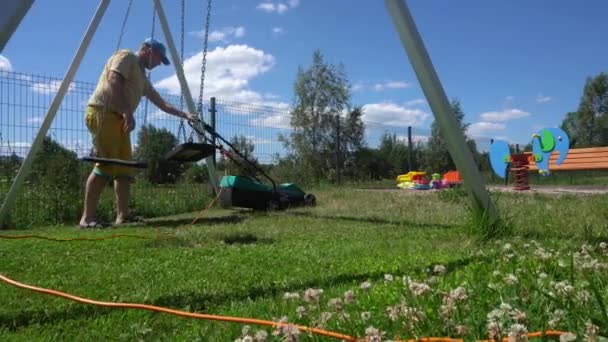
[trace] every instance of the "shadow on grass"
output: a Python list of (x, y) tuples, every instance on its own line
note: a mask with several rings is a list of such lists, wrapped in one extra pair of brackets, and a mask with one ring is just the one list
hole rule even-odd
[(397, 220), (390, 220), (381, 218), (369, 217), (355, 217), (339, 215), (321, 215), (308, 212), (298, 211), (293, 211), (291, 212), (285, 212), (286, 215), (290, 215), (302, 217), (307, 217), (316, 219), (320, 219), (344, 221), (363, 222), (375, 224), (382, 224), (399, 226), (403, 226), (425, 228), (436, 228), (445, 229), (461, 227), (461, 224), (426, 223), (416, 222), (401, 219)]
[[(231, 215), (227, 216), (209, 217), (204, 217), (200, 218), (196, 221), (195, 225), (209, 225), (234, 224), (239, 223), (243, 221), (247, 218), (245, 215)], [(145, 227), (166, 228), (174, 228), (180, 226), (186, 226), (191, 224), (194, 220), (194, 218), (181, 218), (177, 219), (155, 219), (147, 221), (146, 220)]]
[[(239, 290), (223, 293), (204, 293), (191, 291), (171, 294), (159, 297), (153, 301), (143, 303), (157, 306), (178, 309), (188, 308), (188, 312), (208, 312), (217, 306), (225, 304), (231, 301), (249, 301), (267, 297), (276, 297), (286, 292), (303, 291), (311, 287), (321, 288), (347, 284), (357, 284), (372, 279), (382, 279), (386, 273), (397, 274), (412, 274), (427, 273), (438, 263), (431, 263), (420, 268), (401, 268), (356, 274), (343, 274), (332, 277), (311, 279), (301, 282), (295, 282), (267, 287), (252, 287), (245, 291)], [(109, 314), (117, 309), (107, 308), (81, 304), (75, 304), (66, 308), (58, 309), (33, 309), (0, 314), (0, 327), (11, 331), (15, 331), (33, 325), (53, 324), (67, 320), (93, 318)], [(444, 263), (449, 273), (465, 267), (474, 262), (491, 262), (495, 257), (491, 255), (484, 256), (473, 256)]]

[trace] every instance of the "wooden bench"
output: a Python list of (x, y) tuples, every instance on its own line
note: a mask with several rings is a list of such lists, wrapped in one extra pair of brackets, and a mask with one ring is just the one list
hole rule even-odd
[[(560, 166), (555, 164), (559, 154), (555, 151), (551, 154), (549, 162), (549, 172), (563, 171), (586, 170), (608, 170), (608, 146), (606, 147), (578, 148), (569, 150), (566, 158)], [(538, 169), (531, 152), (524, 152), (529, 155), (528, 162), (529, 160), (529, 171), (538, 171)]]

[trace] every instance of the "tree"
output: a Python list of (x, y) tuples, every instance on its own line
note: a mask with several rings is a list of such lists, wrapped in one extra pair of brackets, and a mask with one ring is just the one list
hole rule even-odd
[(380, 158), (387, 161), (389, 167), (383, 176), (386, 178), (394, 178), (405, 171), (409, 168), (408, 161), (408, 157), (409, 153), (407, 144), (403, 140), (399, 140), (395, 133), (391, 134), (386, 131), (381, 138), (381, 142), (378, 150)]
[(326, 63), (320, 51), (315, 51), (313, 55), (313, 62), (309, 69), (305, 70), (298, 68), (297, 76), (294, 88), (295, 99), (290, 123), (293, 130), (289, 139), (285, 137), (280, 138), (302, 166), (302, 170), (317, 181), (324, 175), (335, 173), (336, 163), (336, 117), (343, 114), (346, 110), (347, 114), (341, 126), (341, 151), (347, 156), (362, 146), (364, 128), (361, 119), (363, 113), (360, 107), (349, 110), (350, 94), (350, 87), (342, 65), (337, 66)]
[[(233, 151), (229, 151), (231, 159), (221, 159), (224, 166), (229, 173), (243, 175), (256, 176), (259, 165), (257, 158), (254, 157), (254, 153), (255, 147), (252, 141), (241, 135), (235, 135), (230, 140), (230, 142), (234, 147), (243, 157)], [(243, 160), (244, 158), (248, 161)]]
[(597, 77), (587, 79), (583, 90), (583, 94), (577, 111), (568, 113), (562, 122), (561, 127), (568, 135), (571, 141), (571, 146), (585, 147), (590, 146), (604, 146), (608, 145), (608, 74), (600, 73)]
[(141, 128), (138, 134), (138, 139), (137, 146), (134, 152), (135, 159), (140, 160), (145, 160), (148, 166), (145, 172), (145, 176), (148, 181), (154, 184), (174, 183), (184, 171), (185, 165), (172, 161), (167, 161), (164, 157), (168, 152), (177, 146), (178, 140), (171, 132), (164, 128), (159, 129), (150, 124)]
[[(439, 125), (435, 119), (431, 126), (431, 135), (428, 141), (425, 152), (423, 155), (422, 167), (430, 172), (443, 172), (456, 169), (455, 165), (449, 153), (447, 142), (442, 133)], [(459, 124), (459, 128), (465, 135), (467, 142), (467, 144), (475, 156), (476, 153), (476, 146), (475, 141), (467, 137), (465, 133), (469, 125), (463, 121), (465, 115), (461, 107), (460, 101), (454, 98), (451, 102), (452, 110)]]

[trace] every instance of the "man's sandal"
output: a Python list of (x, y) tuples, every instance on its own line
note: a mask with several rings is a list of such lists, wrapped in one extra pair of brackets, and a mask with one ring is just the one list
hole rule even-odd
[(104, 222), (92, 221), (90, 222), (85, 224), (81, 224), (79, 225), (80, 229), (102, 229), (110, 227), (110, 224)]

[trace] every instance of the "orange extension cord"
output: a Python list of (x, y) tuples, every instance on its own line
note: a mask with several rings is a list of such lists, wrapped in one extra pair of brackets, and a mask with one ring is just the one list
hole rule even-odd
[[(125, 308), (145, 310), (170, 314), (180, 317), (230, 322), (244, 324), (259, 325), (273, 327), (279, 327), (289, 325), (286, 323), (281, 323), (272, 321), (249, 318), (236, 317), (196, 313), (176, 310), (157, 306), (133, 303), (106, 302), (93, 300), (54, 290), (29, 285), (18, 282), (0, 274), (0, 280), (13, 286), (41, 293), (60, 297), (81, 303), (114, 308)], [(152, 239), (146, 236), (126, 234), (115, 234), (110, 236), (91, 238), (82, 237), (78, 238), (57, 238), (34, 235), (23, 235), (19, 236), (5, 235), (0, 235), (0, 239), (24, 239), (33, 238), (54, 241), (94, 241), (126, 237), (148, 239)], [(316, 328), (298, 325), (293, 325), (300, 331), (341, 340), (357, 342), (366, 340), (348, 335)], [(415, 340), (411, 339), (407, 340), (395, 340), (395, 342), (463, 342), (463, 339), (456, 339), (444, 337), (428, 337)], [(188, 228), (195, 224), (205, 211), (207, 211), (218, 199), (222, 191), (221, 188), (216, 197), (204, 208), (199, 213), (190, 224), (182, 227), (178, 227), (177, 231), (183, 230)], [(548, 331), (544, 332), (536, 332), (528, 333), (528, 338), (548, 336), (559, 336), (565, 333), (561, 331)], [(477, 342), (496, 342), (493, 340), (480, 340)], [(507, 337), (502, 341), (508, 341)]]

